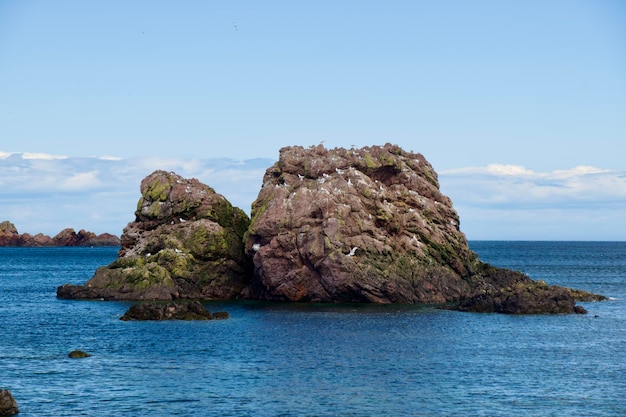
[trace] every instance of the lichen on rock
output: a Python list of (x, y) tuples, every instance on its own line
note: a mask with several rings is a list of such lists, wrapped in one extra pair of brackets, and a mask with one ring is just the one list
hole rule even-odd
[(295, 146), (281, 149), (278, 162), (266, 172), (260, 193), (252, 208), (252, 221), (246, 237), (246, 250), (254, 258), (257, 288), (260, 297), (296, 301), (405, 303), (442, 303), (456, 300), (471, 290), (471, 277), (480, 263), (476, 255), (470, 251), (465, 237), (459, 227), (459, 219), (450, 199), (441, 193), (435, 171), (421, 154), (409, 152), (390, 144), (359, 149), (327, 149), (322, 146), (306, 148)]
[(251, 275), (251, 261), (245, 253), (242, 240), (249, 223), (249, 217), (240, 209), (232, 206), (225, 198), (210, 187), (194, 179), (185, 179), (173, 172), (155, 171), (141, 182), (141, 196), (138, 202), (135, 221), (128, 224), (122, 233), (122, 244), (118, 258), (108, 266), (99, 268), (91, 279), (83, 286), (64, 285), (56, 293), (63, 298), (93, 298), (139, 300), (167, 300), (179, 298), (202, 299), (214, 299), (237, 298), (247, 285)]
[[(134, 220), (123, 230), (119, 258), (107, 266), (99, 268), (85, 285), (65, 285), (57, 288), (59, 298), (98, 298), (117, 300), (232, 299), (239, 298), (307, 302), (344, 302), (446, 304), (465, 311), (481, 311), (485, 305), (497, 312), (520, 314), (557, 311), (576, 312), (575, 301), (587, 293), (538, 285), (525, 274), (484, 264), (470, 248), (451, 200), (440, 192), (437, 174), (422, 154), (406, 151), (392, 144), (356, 149), (292, 146), (281, 149), (278, 161), (266, 170), (261, 190), (252, 206), (251, 219), (210, 187), (194, 179), (185, 179), (172, 172), (156, 171), (143, 180)], [(540, 310), (531, 305), (545, 303)]]

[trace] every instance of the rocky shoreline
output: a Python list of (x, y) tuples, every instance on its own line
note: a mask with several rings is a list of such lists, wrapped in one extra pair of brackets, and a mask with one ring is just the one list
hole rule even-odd
[(107, 233), (97, 235), (93, 232), (82, 230), (78, 232), (71, 228), (66, 228), (53, 237), (40, 233), (33, 235), (28, 233), (20, 234), (14, 224), (7, 220), (0, 222), (0, 247), (46, 247), (69, 246), (121, 246), (121, 240), (118, 236)]
[(253, 204), (250, 218), (210, 187), (194, 179), (185, 179), (172, 172), (156, 171), (142, 181), (135, 219), (123, 231), (118, 259), (97, 271), (84, 285), (67, 284), (58, 288), (57, 297), (72, 299), (138, 300), (177, 300), (250, 299), (294, 302), (444, 304), (463, 311), (485, 311), (514, 314), (585, 313), (576, 301), (600, 300), (603, 296), (546, 285), (521, 273), (484, 264), (469, 247), (451, 200), (440, 192), (437, 174), (423, 155), (387, 145), (355, 149), (292, 146), (281, 149), (278, 161), (266, 171), (258, 197)]

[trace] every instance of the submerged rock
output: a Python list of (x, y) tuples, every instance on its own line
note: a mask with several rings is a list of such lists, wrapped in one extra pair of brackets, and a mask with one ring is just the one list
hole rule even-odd
[(69, 358), (76, 359), (86, 358), (91, 356), (90, 354), (81, 350), (73, 350), (75, 351), (71, 351), (68, 355)]
[(241, 209), (234, 207), (221, 195), (195, 179), (185, 179), (174, 173), (162, 171), (155, 171), (141, 182), (141, 196), (135, 214), (135, 221), (127, 225), (122, 234), (122, 246), (117, 259), (109, 265), (97, 269), (93, 277), (83, 285), (65, 285), (58, 288), (57, 296), (61, 298), (79, 298), (115, 300), (166, 300), (183, 298), (196, 299), (221, 299), (236, 298), (248, 284), (252, 272), (251, 261), (244, 251), (243, 238), (249, 223), (249, 218)]
[(0, 417), (7, 417), (15, 415), (19, 413), (18, 405), (15, 399), (9, 390), (5, 389), (0, 389)]
[(224, 319), (228, 318), (228, 313), (224, 312), (217, 312), (213, 314), (206, 310), (202, 304), (197, 301), (183, 303), (169, 303), (165, 304), (161, 303), (151, 302), (142, 303), (131, 306), (129, 309), (120, 319), (124, 321), (139, 320), (203, 320)]

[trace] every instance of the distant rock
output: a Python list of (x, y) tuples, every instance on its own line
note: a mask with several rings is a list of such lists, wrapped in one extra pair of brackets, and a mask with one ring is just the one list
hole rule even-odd
[(228, 318), (228, 313), (224, 312), (217, 312), (213, 314), (206, 310), (204, 306), (198, 301), (183, 303), (176, 303), (172, 302), (167, 304), (152, 302), (148, 302), (132, 305), (129, 309), (120, 319), (124, 321), (139, 320), (203, 320), (224, 319)]
[(25, 247), (43, 247), (66, 246), (120, 246), (121, 242), (120, 237), (107, 233), (97, 235), (92, 232), (81, 230), (77, 233), (71, 228), (66, 228), (53, 237), (48, 236), (40, 233), (33, 235), (27, 233), (19, 234), (14, 224), (8, 221), (4, 221), (0, 223), (0, 246)]
[(278, 161), (266, 171), (260, 192), (252, 206), (251, 219), (208, 186), (193, 179), (185, 179), (172, 172), (156, 171), (143, 180), (135, 220), (124, 229), (119, 258), (107, 267), (101, 267), (85, 285), (65, 285), (57, 288), (59, 298), (101, 298), (106, 300), (249, 299), (308, 302), (353, 302), (451, 304), (470, 311), (471, 300), (488, 294), (501, 301), (500, 294), (510, 288), (517, 306), (494, 307), (494, 311), (517, 314), (551, 312), (533, 306), (556, 298), (559, 308), (575, 313), (575, 297), (555, 298), (561, 292), (558, 288), (538, 286), (525, 274), (485, 264), (470, 250), (451, 200), (440, 192), (437, 174), (422, 154), (404, 151), (396, 145), (386, 145), (354, 149), (292, 146), (281, 149)]
[(128, 224), (123, 231), (118, 259), (109, 265), (98, 269), (93, 277), (84, 285), (65, 285), (57, 289), (57, 296), (61, 298), (97, 298), (120, 300), (223, 299), (238, 298), (244, 288), (248, 285), (252, 275), (252, 262), (244, 252), (243, 238), (249, 224), (249, 217), (240, 209), (232, 206), (225, 198), (210, 187), (201, 183), (196, 179), (185, 179), (172, 172), (156, 171), (141, 181), (141, 197), (138, 203), (134, 222)]
[(19, 413), (18, 405), (16, 401), (10, 391), (6, 389), (0, 389), (0, 417), (7, 417), (15, 415)]

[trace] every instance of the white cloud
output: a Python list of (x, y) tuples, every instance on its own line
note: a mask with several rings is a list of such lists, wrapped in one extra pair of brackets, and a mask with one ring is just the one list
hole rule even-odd
[(29, 153), (27, 152), (22, 154), (22, 158), (25, 159), (46, 160), (67, 159), (67, 157), (66, 156), (58, 155), (54, 155), (42, 153)]
[(98, 177), (98, 171), (90, 171), (92, 172), (77, 173), (66, 179), (62, 183), (60, 187), (61, 189), (74, 191), (83, 190), (88, 190), (97, 188), (101, 183)]
[(491, 164), (487, 166), (486, 171), (489, 173), (497, 175), (518, 176), (531, 176), (536, 174), (533, 171), (529, 170), (522, 166), (512, 165)]
[(441, 172), (439, 176), (442, 192), (451, 198), (460, 216), (463, 230), (470, 239), (526, 239), (623, 240), (626, 235), (626, 170), (609, 170), (587, 166), (579, 166), (571, 169), (546, 172), (536, 172), (520, 166), (491, 165), (486, 167), (473, 167)]

